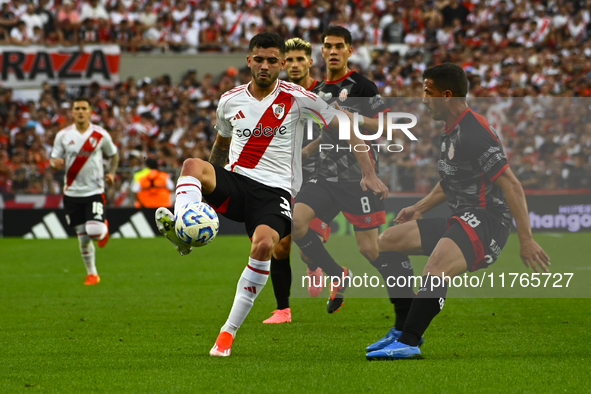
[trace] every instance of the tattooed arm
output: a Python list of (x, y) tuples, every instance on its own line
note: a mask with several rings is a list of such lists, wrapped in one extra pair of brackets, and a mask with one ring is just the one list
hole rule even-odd
[(223, 137), (219, 134), (217, 134), (216, 140), (212, 148), (209, 160), (210, 163), (222, 166), (226, 165), (228, 161), (229, 155), (229, 150), (231, 141), (231, 137), (229, 138)]
[(107, 174), (105, 176), (105, 180), (108, 185), (111, 186), (114, 184), (116, 171), (118, 167), (119, 161), (119, 157), (118, 153), (114, 153), (116, 154), (112, 156), (109, 159), (109, 170)]

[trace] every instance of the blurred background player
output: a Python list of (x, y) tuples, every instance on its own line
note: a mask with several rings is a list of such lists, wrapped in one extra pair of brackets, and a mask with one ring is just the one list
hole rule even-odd
[[(75, 229), (79, 240), (80, 249), (87, 271), (85, 285), (97, 285), (100, 281), (95, 262), (95, 250), (92, 240), (96, 240), (99, 247), (105, 247), (109, 238), (108, 223), (106, 219), (104, 188), (105, 181), (109, 186), (113, 185), (119, 161), (117, 149), (107, 131), (89, 122), (92, 112), (89, 100), (85, 98), (77, 98), (72, 103), (73, 124), (59, 131), (56, 136), (51, 154), (50, 164), (55, 169), (65, 168), (64, 195), (63, 202), (68, 224)], [(105, 176), (103, 168), (103, 152), (109, 157), (109, 171)]]
[[(291, 322), (291, 311), (289, 301), (292, 278), (290, 263), (291, 235), (282, 239), (275, 249), (271, 264), (270, 276), (273, 286), (274, 293), (277, 303), (277, 307), (272, 316), (262, 323), (286, 323)], [(311, 92), (318, 82), (310, 74), (309, 70), (313, 64), (312, 55), (312, 47), (310, 43), (299, 38), (293, 38), (286, 41), (286, 63), (285, 68), (289, 81), (298, 85)], [(302, 258), (307, 264), (307, 273), (310, 277), (308, 292), (313, 297), (318, 296), (323, 289), (322, 269), (314, 265), (305, 255), (301, 254)], [(317, 152), (308, 157), (302, 164), (303, 185), (311, 178), (315, 173), (319, 154)], [(330, 226), (316, 217), (310, 224), (310, 228), (318, 233), (326, 243), (330, 234)], [(320, 130), (314, 126), (313, 140), (319, 138)], [(307, 146), (312, 140), (308, 140), (306, 133), (304, 137), (303, 146)]]
[[(430, 193), (416, 204), (401, 210), (395, 220), (399, 225), (389, 228), (382, 234), (379, 244), (381, 256), (397, 263), (408, 261), (408, 254), (428, 255), (429, 259), (423, 271), (422, 285), (412, 301), (403, 329), (392, 328), (386, 337), (367, 348), (367, 360), (389, 360), (421, 357), (420, 348), (423, 334), (431, 322), (444, 306), (448, 286), (446, 281), (467, 271), (471, 272), (488, 267), (496, 261), (507, 241), (510, 232), (512, 215), (515, 220), (521, 246), (520, 256), (527, 267), (548, 272), (549, 257), (533, 239), (525, 197), (522, 186), (509, 167), (503, 148), (495, 131), (484, 117), (471, 110), (466, 101), (468, 81), (462, 68), (454, 64), (445, 63), (426, 70), (423, 74), (424, 84), (424, 102), (434, 120), (446, 122), (441, 137), (441, 151), (438, 164), (441, 180)], [(420, 219), (423, 214), (447, 200), (452, 213), (451, 218)]]
[[(301, 183), (301, 145), (305, 124), (309, 116), (303, 116), (300, 105), (292, 105), (295, 100), (301, 100), (314, 111), (320, 113), (331, 126), (338, 130), (339, 122), (334, 110), (317, 96), (294, 84), (278, 80), (278, 76), (285, 64), (285, 41), (275, 33), (263, 32), (251, 38), (247, 60), (252, 74), (252, 81), (225, 93), (218, 104), (216, 128), (218, 132), (209, 162), (198, 159), (186, 159), (177, 183), (175, 210), (191, 202), (201, 202), (203, 198), (219, 213), (232, 220), (245, 223), (246, 231), (252, 242), (248, 263), (239, 280), (233, 305), (230, 314), (210, 352), (212, 356), (230, 357), (234, 337), (250, 311), (256, 298), (267, 282), (274, 249), (281, 239), (290, 234), (292, 222), (291, 199), (299, 190)], [(174, 214), (162, 207), (156, 211), (156, 224), (163, 235), (172, 242), (181, 255), (190, 254), (191, 248), (179, 240), (174, 229)], [(367, 156), (359, 154), (359, 159), (365, 171), (362, 182), (374, 191), (388, 190), (375, 173)], [(361, 142), (352, 132), (351, 144)]]
[[(347, 142), (338, 140), (338, 132), (322, 132), (320, 143), (341, 148), (323, 152), (318, 163), (316, 174), (302, 189), (295, 200), (293, 238), (305, 255), (328, 275), (335, 277), (351, 276), (349, 270), (337, 264), (310, 226), (311, 221), (316, 217), (329, 224), (341, 210), (349, 222), (354, 225), (356, 240), (361, 254), (372, 263), (378, 258), (378, 227), (385, 223), (385, 209), (381, 198), (387, 197), (387, 192), (377, 195), (370, 191), (363, 189), (360, 183), (363, 172), (356, 159), (356, 153), (349, 152)], [(359, 117), (361, 127), (365, 122), (373, 131), (377, 130), (377, 122), (371, 119), (388, 110), (375, 84), (360, 74), (348, 68), (348, 59), (353, 53), (351, 32), (341, 26), (330, 26), (322, 34), (322, 54), (327, 66), (327, 79), (316, 85), (312, 90), (330, 104), (337, 103), (340, 108), (351, 113), (355, 112), (364, 116)], [(332, 286), (327, 306), (328, 314), (338, 310), (342, 304), (346, 287), (342, 283), (338, 286)], [(374, 171), (378, 172), (378, 156), (374, 146), (366, 155), (371, 160)]]
[(132, 187), (132, 192), (135, 193), (135, 208), (158, 208), (164, 206), (168, 207), (171, 206), (171, 191), (176, 188), (168, 173), (159, 170), (157, 160), (149, 157), (146, 161), (146, 165), (149, 171), (139, 177)]

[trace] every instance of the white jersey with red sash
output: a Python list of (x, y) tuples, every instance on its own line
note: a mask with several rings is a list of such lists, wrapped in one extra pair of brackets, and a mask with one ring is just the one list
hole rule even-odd
[(114, 144), (108, 132), (102, 128), (91, 123), (85, 133), (80, 133), (74, 124), (59, 131), (55, 138), (54, 147), (51, 153), (51, 157), (65, 159), (64, 194), (71, 197), (85, 197), (104, 193), (103, 151), (109, 158), (117, 153), (117, 148)]
[(308, 119), (321, 119), (326, 126), (335, 116), (335, 110), (315, 94), (295, 84), (279, 80), (273, 91), (261, 101), (253, 97), (248, 90), (250, 83), (236, 87), (222, 95), (218, 105), (216, 130), (223, 137), (232, 137), (229, 155), (229, 170), (239, 173), (270, 187), (285, 189), (295, 197), (302, 183), (301, 158), (301, 149), (304, 132)]

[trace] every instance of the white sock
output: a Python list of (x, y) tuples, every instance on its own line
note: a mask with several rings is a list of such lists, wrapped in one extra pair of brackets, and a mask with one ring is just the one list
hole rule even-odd
[(87, 273), (89, 275), (98, 275), (95, 264), (95, 250), (94, 245), (92, 241), (88, 235), (86, 231), (86, 225), (82, 224), (75, 227), (78, 236), (81, 254), (86, 267)]
[(175, 213), (176, 212), (185, 205), (192, 202), (202, 202), (202, 185), (200, 181), (196, 178), (191, 176), (182, 176), (177, 179), (176, 194), (176, 199), (174, 209)]
[(239, 280), (233, 305), (227, 321), (221, 330), (231, 333), (235, 337), (237, 331), (244, 321), (251, 309), (255, 300), (262, 290), (268, 279), (270, 267), (270, 261), (259, 261), (249, 257), (249, 264), (244, 270)]

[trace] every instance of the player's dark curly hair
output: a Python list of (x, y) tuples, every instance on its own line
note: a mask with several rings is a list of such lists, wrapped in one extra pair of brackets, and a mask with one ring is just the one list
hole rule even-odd
[(468, 89), (468, 81), (464, 70), (458, 65), (451, 63), (446, 63), (429, 68), (423, 72), (423, 79), (431, 79), (436, 88), (441, 91), (450, 90), (454, 97), (466, 97)]
[(324, 30), (324, 31), (321, 38), (321, 42), (324, 43), (325, 38), (328, 36), (333, 36), (340, 37), (344, 38), (345, 44), (351, 45), (352, 43), (352, 38), (351, 34), (349, 30), (343, 27), (334, 25), (336, 26), (330, 26)]
[(286, 47), (284, 39), (279, 36), (278, 34), (270, 32), (263, 32), (254, 36), (250, 41), (249, 47), (249, 51), (252, 53), (253, 50), (258, 47), (261, 48), (278, 48), (281, 54), (284, 55), (286, 51)]

